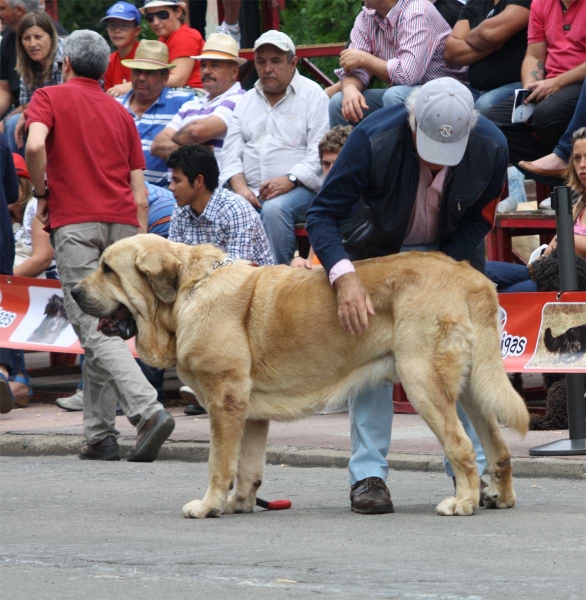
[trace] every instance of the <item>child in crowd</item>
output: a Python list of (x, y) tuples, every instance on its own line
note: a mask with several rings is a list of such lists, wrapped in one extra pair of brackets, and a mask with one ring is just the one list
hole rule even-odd
[(104, 86), (107, 93), (113, 97), (118, 97), (127, 93), (131, 90), (131, 76), (130, 69), (122, 65), (121, 60), (126, 59), (133, 59), (138, 45), (138, 39), (141, 33), (141, 15), (135, 6), (127, 2), (118, 2), (107, 10), (105, 17), (100, 20), (106, 24), (110, 40), (117, 50), (110, 55), (110, 61), (104, 77)]
[[(337, 125), (325, 134), (318, 146), (319, 157), (324, 177), (326, 177), (353, 129), (353, 126), (347, 125), (345, 126)], [(316, 267), (321, 266), (312, 248), (310, 248), (307, 259), (298, 256), (293, 259), (290, 266), (300, 268), (305, 268), (310, 270)]]

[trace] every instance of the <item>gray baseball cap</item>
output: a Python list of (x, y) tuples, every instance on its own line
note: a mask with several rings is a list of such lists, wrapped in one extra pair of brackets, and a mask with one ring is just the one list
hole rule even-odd
[(462, 160), (467, 146), (469, 136), (474, 120), (474, 102), (472, 94), (466, 86), (454, 79), (446, 77), (430, 81), (422, 86), (415, 100), (415, 117), (417, 125), (416, 134), (417, 152), (422, 159), (431, 163), (448, 166), (455, 166)]

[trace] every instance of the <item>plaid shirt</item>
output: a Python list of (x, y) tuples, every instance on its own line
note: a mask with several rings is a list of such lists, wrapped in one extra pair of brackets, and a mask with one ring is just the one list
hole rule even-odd
[[(452, 77), (466, 84), (467, 67), (449, 67), (444, 60), (444, 53), (446, 41), (451, 32), (450, 27), (429, 0), (399, 0), (383, 19), (376, 11), (363, 8), (356, 18), (350, 37), (350, 48), (366, 52), (387, 61), (387, 70), (390, 80), (390, 85), (400, 85), (411, 86), (420, 85), (437, 78)], [(334, 71), (341, 80), (348, 76), (356, 77), (367, 87), (372, 74), (364, 68), (356, 68), (346, 72), (342, 68)]]
[(62, 38), (58, 38), (58, 44), (57, 49), (49, 79), (43, 83), (37, 80), (38, 85), (29, 88), (22, 77), (20, 79), (20, 104), (21, 106), (29, 103), (35, 90), (42, 87), (63, 84), (62, 71), (58, 66), (57, 62), (63, 58), (63, 44), (64, 42)]
[(210, 243), (228, 253), (232, 258), (249, 260), (260, 266), (274, 264), (268, 239), (258, 213), (247, 200), (223, 188), (216, 188), (203, 212), (199, 217), (189, 206), (177, 207), (173, 211), (168, 240), (192, 245)]

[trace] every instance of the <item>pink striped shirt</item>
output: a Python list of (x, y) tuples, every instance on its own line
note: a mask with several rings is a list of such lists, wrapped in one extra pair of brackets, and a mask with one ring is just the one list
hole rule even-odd
[[(466, 84), (467, 67), (450, 67), (445, 63), (444, 54), (446, 40), (452, 29), (429, 0), (399, 0), (383, 19), (376, 11), (363, 8), (356, 18), (351, 34), (350, 48), (361, 50), (387, 61), (387, 69), (391, 85), (416, 86), (441, 77), (453, 77)], [(336, 69), (336, 73), (341, 80), (347, 76), (357, 77), (367, 87), (372, 74), (365, 69), (359, 68), (346, 72), (342, 69)]]

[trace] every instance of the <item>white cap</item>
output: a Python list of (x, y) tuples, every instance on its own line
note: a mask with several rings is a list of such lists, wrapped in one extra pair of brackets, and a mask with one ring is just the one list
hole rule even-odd
[(474, 101), (471, 93), (466, 86), (452, 78), (447, 77), (429, 81), (422, 86), (415, 100), (415, 117), (417, 125), (416, 135), (417, 151), (419, 156), (424, 160), (431, 163), (448, 166), (455, 166), (461, 161), (466, 149), (470, 132), (474, 121)]
[(269, 44), (275, 46), (285, 52), (291, 52), (295, 53), (295, 46), (290, 37), (281, 31), (273, 30), (269, 30), (261, 35), (254, 43), (254, 51), (256, 51), (260, 46)]

